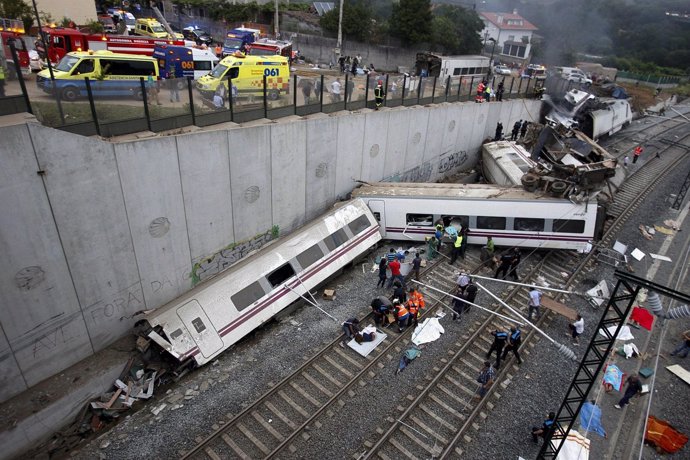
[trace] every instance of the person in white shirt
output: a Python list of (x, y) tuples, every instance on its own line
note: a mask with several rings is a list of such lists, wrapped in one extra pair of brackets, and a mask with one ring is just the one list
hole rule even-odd
[(538, 320), (540, 317), (540, 311), (541, 301), (543, 294), (540, 290), (533, 286), (529, 290), (529, 299), (528, 306), (529, 310), (528, 313), (528, 317), (529, 321), (532, 321), (533, 312), (536, 312), (536, 319)]
[(456, 282), (461, 293), (462, 294), (464, 294), (466, 289), (469, 284), (471, 279), (469, 275), (465, 273), (461, 273), (458, 278)]
[(577, 320), (573, 323), (568, 325), (573, 339), (575, 344), (579, 344), (579, 340), (578, 338), (584, 331), (584, 321), (582, 317), (578, 313)]
[(331, 83), (331, 93), (333, 102), (339, 102), (341, 99), (341, 85), (340, 80), (338, 77), (336, 80)]

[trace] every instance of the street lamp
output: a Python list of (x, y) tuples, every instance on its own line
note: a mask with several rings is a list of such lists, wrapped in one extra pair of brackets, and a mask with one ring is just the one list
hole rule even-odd
[(493, 42), (489, 65), (489, 70), (487, 76), (487, 77), (491, 75), (493, 58), (494, 53), (497, 41), (493, 38), (490, 38), (487, 40)]

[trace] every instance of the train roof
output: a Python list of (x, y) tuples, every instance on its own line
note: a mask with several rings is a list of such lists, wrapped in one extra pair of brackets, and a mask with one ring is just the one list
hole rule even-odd
[(488, 184), (463, 184), (441, 183), (387, 183), (382, 182), (363, 185), (352, 192), (353, 198), (369, 198), (381, 196), (395, 198), (422, 198), (445, 199), (487, 200), (500, 201), (542, 201), (546, 202), (561, 201), (571, 202), (563, 198), (558, 198), (545, 194), (529, 192), (520, 187), (510, 187)]

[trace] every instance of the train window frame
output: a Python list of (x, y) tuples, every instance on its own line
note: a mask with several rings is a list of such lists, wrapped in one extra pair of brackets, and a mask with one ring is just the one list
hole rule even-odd
[[(552, 230), (555, 233), (576, 233), (581, 234), (585, 233), (586, 221), (581, 219), (553, 219)], [(570, 227), (576, 224), (578, 227), (574, 230)]]
[[(476, 216), (476, 229), (495, 230), (507, 230), (507, 218), (500, 216)], [(499, 222), (498, 226), (494, 225), (493, 222)], [(493, 223), (489, 226), (489, 221)]]
[[(405, 218), (406, 220), (406, 226), (411, 226), (426, 227), (433, 228), (434, 222), (434, 218), (433, 214), (419, 213), (407, 213)], [(423, 217), (425, 221), (414, 220), (412, 219), (416, 216), (417, 217)], [(428, 220), (428, 224), (424, 223)]]
[(197, 333), (201, 334), (205, 329), (206, 331), (206, 327), (203, 321), (199, 316), (191, 321), (191, 323), (194, 327)]
[(371, 223), (366, 215), (361, 215), (347, 225), (351, 233), (355, 236), (361, 233), (370, 227)]
[[(261, 285), (260, 280), (256, 280), (237, 292), (230, 297), (233, 304), (238, 311), (242, 311), (247, 308), (267, 294), (263, 286)], [(261, 295), (259, 295), (259, 289)]]
[(181, 328), (178, 328), (170, 333), (170, 335), (169, 335), (171, 340), (177, 340), (178, 338), (179, 337), (183, 335), (183, 332)]
[(332, 233), (327, 237), (323, 239), (324, 243), (330, 252), (331, 252), (345, 243), (349, 240), (349, 238), (346, 233), (344, 228), (340, 228), (340, 229)]
[(265, 276), (267, 280), (274, 289), (284, 283), (291, 278), (296, 275), (296, 272), (289, 262), (282, 265)]
[(303, 270), (309, 267), (319, 261), (325, 254), (318, 242), (296, 256), (297, 261)]
[[(513, 220), (513, 230), (518, 231), (541, 232), (545, 231), (546, 227), (546, 219), (540, 218), (516, 217)], [(528, 225), (524, 227), (523, 223)]]
[(375, 216), (376, 221), (380, 223), (381, 221), (381, 213), (379, 212), (373, 212), (374, 218)]
[(453, 220), (460, 220), (461, 225), (465, 226), (470, 227), (470, 215), (440, 215), (445, 228), (449, 226)]

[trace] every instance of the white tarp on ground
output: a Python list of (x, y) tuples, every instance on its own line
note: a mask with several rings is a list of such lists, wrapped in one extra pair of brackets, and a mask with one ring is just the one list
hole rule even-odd
[(360, 344), (353, 339), (349, 341), (347, 345), (355, 351), (361, 355), (365, 357), (369, 354), (382, 342), (386, 339), (387, 335), (374, 327), (375, 326), (370, 325), (365, 328), (361, 331), (369, 333), (374, 332), (375, 336), (374, 340), (370, 342), (364, 342)]
[(557, 456), (557, 460), (589, 460), (590, 440), (581, 435), (576, 430), (571, 430), (568, 435), (562, 447)]
[(440, 338), (441, 334), (445, 332), (443, 327), (440, 325), (439, 318), (427, 318), (417, 326), (412, 336), (412, 341), (416, 346), (425, 343), (432, 342)]
[[(618, 334), (615, 338), (615, 340), (621, 340), (625, 341), (635, 339), (631, 332), (629, 326), (622, 326)], [(618, 326), (611, 326), (607, 328), (607, 330), (611, 336), (614, 334)], [(606, 337), (605, 333), (601, 328), (598, 333)]]

